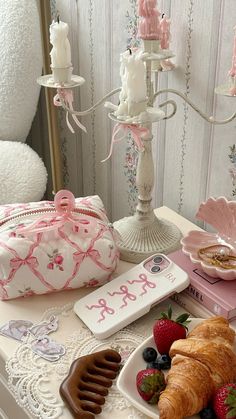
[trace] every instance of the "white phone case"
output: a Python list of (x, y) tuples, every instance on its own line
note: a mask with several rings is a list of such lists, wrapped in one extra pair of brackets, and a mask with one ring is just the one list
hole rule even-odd
[(138, 265), (77, 301), (74, 306), (74, 311), (98, 339), (103, 339), (108, 337), (139, 318), (148, 312), (155, 305), (177, 292), (180, 292), (188, 286), (190, 281), (186, 272), (169, 259), (166, 255), (157, 254), (150, 257)]

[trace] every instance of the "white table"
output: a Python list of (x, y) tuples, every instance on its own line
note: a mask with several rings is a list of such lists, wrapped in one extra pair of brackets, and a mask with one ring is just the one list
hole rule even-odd
[[(42, 296), (37, 296), (24, 299), (0, 302), (0, 323), (1, 325), (12, 319), (28, 319), (36, 323), (40, 321), (45, 311), (54, 307), (61, 307), (68, 304), (72, 304), (77, 300), (90, 291), (89, 289), (81, 289), (68, 292), (63, 292)], [(36, 417), (30, 414), (28, 410), (24, 410), (16, 404), (15, 395), (12, 395), (7, 386), (7, 373), (5, 369), (5, 363), (12, 357), (19, 346), (19, 342), (0, 336), (0, 419), (4, 418), (15, 419), (23, 419)], [(157, 216), (168, 220), (176, 224), (180, 229), (184, 235), (191, 230), (201, 230), (196, 225), (190, 222), (173, 211), (166, 207), (162, 207), (156, 210)], [(67, 317), (63, 315), (58, 332), (55, 336), (55, 339), (61, 341), (72, 332), (76, 329), (76, 321), (80, 322), (75, 315), (71, 321), (70, 317), (72, 312)], [(98, 417), (105, 418), (112, 417), (113, 419), (126, 417), (123, 411), (115, 409), (117, 411), (104, 413)], [(117, 274), (121, 274), (134, 266), (130, 263), (121, 261), (117, 270)], [(70, 413), (63, 406), (63, 414), (59, 417), (67, 418), (71, 418)], [(172, 302), (175, 312), (181, 312), (182, 310), (178, 305)], [(149, 313), (142, 322), (147, 321), (147, 328), (151, 328), (151, 319), (148, 325)], [(136, 331), (135, 331), (137, 339), (142, 339)], [(123, 400), (119, 400), (120, 405)]]

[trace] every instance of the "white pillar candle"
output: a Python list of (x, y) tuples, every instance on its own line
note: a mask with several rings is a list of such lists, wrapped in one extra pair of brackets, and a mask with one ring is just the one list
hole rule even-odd
[(68, 24), (59, 20), (57, 21), (53, 21), (50, 27), (50, 42), (53, 46), (50, 53), (51, 59), (51, 64), (52, 68), (64, 68), (71, 67), (71, 50), (69, 41), (67, 37), (69, 29)]
[(138, 102), (142, 102), (146, 100), (147, 93), (146, 80), (146, 68), (144, 63), (141, 57), (141, 53), (140, 52), (134, 53), (128, 56), (126, 66), (127, 64), (127, 95), (128, 101)]
[[(120, 60), (121, 64), (120, 68), (120, 72), (122, 87), (119, 98), (120, 102), (116, 115), (129, 115), (132, 104), (136, 104), (146, 102), (147, 91), (146, 82), (146, 68), (141, 56), (141, 52), (132, 52), (128, 49), (126, 52), (121, 54)], [(145, 104), (144, 107), (138, 108), (142, 110), (145, 108)]]

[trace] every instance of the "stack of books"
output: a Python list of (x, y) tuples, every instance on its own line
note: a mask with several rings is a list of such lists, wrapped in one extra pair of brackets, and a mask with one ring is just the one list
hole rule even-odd
[(173, 296), (173, 300), (183, 307), (187, 311), (196, 317), (207, 318), (217, 315), (227, 318), (229, 322), (236, 325), (236, 280), (226, 281), (219, 278), (213, 278), (209, 276), (201, 270), (197, 268), (191, 261), (189, 257), (184, 254), (181, 249), (168, 255), (171, 260), (182, 268), (186, 272), (188, 273), (190, 280), (190, 285), (182, 292)]

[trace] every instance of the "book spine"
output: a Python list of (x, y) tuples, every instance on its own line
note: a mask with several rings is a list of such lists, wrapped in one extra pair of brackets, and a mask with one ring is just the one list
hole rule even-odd
[(214, 301), (213, 297), (207, 294), (208, 293), (198, 289), (197, 287), (190, 284), (183, 292), (187, 294), (195, 300), (201, 305), (216, 315), (218, 315), (224, 317), (228, 319), (233, 316), (230, 316), (230, 311), (229, 311), (219, 303), (215, 301)]
[(180, 292), (182, 293), (177, 293), (172, 296), (171, 299), (181, 306), (183, 309), (191, 314), (195, 317), (200, 318), (209, 318), (215, 315), (213, 313), (200, 304), (187, 294), (184, 294), (184, 292)]

